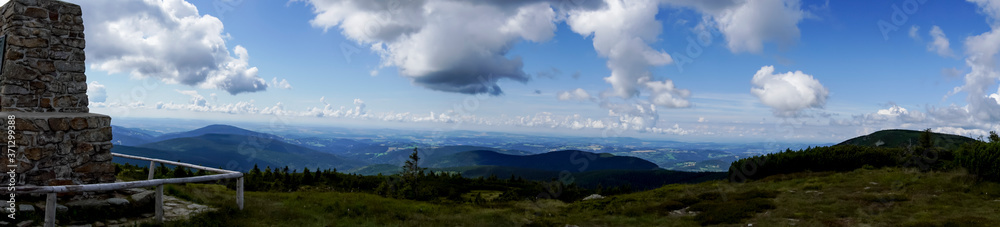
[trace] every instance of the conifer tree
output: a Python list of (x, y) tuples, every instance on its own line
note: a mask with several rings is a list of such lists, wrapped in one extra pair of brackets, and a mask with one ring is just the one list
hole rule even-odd
[(172, 177), (175, 178), (180, 178), (187, 177), (188, 175), (186, 169), (181, 166), (175, 166), (175, 167), (172, 173)]
[(313, 176), (312, 174), (307, 167), (305, 167), (303, 172), (303, 176), (301, 184), (304, 185), (311, 185), (313, 182)]
[(398, 193), (407, 198), (411, 198), (411, 199), (419, 197), (419, 187), (418, 182), (419, 178), (423, 176), (423, 172), (424, 168), (419, 167), (419, 158), (418, 148), (415, 147), (412, 154), (410, 155), (408, 160), (404, 163), (403, 170), (404, 185), (400, 189)]
[(919, 138), (919, 142), (921, 147), (925, 149), (929, 149), (933, 147), (934, 146), (933, 141), (933, 136), (932, 132), (930, 128), (926, 128), (921, 134)]
[(262, 179), (265, 183), (269, 183), (273, 181), (274, 181), (274, 174), (269, 166), (267, 166), (262, 176), (263, 176), (263, 179)]
[(420, 158), (418, 154), (418, 148), (415, 147), (412, 154), (409, 156), (409, 160), (406, 161), (403, 167), (403, 176), (412, 179), (418, 176), (418, 174), (421, 175), (424, 169), (419, 167), (419, 162)]

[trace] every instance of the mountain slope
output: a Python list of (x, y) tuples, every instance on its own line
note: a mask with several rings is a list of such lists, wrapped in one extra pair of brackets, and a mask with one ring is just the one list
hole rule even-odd
[(179, 138), (200, 136), (208, 134), (225, 134), (234, 135), (251, 136), (260, 138), (281, 140), (282, 137), (275, 135), (248, 130), (230, 125), (215, 124), (189, 131), (165, 134), (157, 137), (152, 141), (162, 141)]
[[(152, 158), (161, 159), (171, 161), (179, 161), (214, 168), (225, 168), (225, 163), (219, 162), (212, 158), (199, 155), (186, 155), (183, 153), (167, 151), (149, 148), (124, 145), (116, 145), (112, 148), (112, 152), (117, 153)], [(125, 164), (125, 163), (142, 166), (147, 166), (150, 162), (134, 159), (129, 159), (117, 157), (113, 157), (113, 163)], [(223, 160), (227, 160), (230, 158), (225, 156)], [(272, 163), (267, 163), (271, 165), (276, 166)], [(259, 164), (263, 165), (266, 163), (261, 163)]]
[(571, 150), (557, 151), (526, 156), (503, 154), (494, 151), (477, 150), (462, 152), (445, 156), (433, 156), (427, 159), (424, 165), (437, 168), (488, 165), (535, 169), (541, 170), (579, 172), (610, 169), (631, 170), (651, 170), (660, 168), (655, 164), (645, 160), (633, 157), (615, 156), (608, 154), (597, 154), (583, 151)]
[(154, 141), (156, 137), (153, 135), (149, 134), (149, 131), (140, 129), (130, 128), (112, 125), (112, 134), (113, 138), (112, 143), (117, 146), (117, 145), (134, 146), (147, 143)]
[[(262, 169), (266, 166), (277, 167), (287, 166), (292, 169), (301, 169), (307, 167), (311, 169), (326, 168), (351, 169), (363, 166), (367, 163), (345, 159), (335, 155), (310, 149), (276, 140), (251, 136), (223, 134), (207, 134), (199, 136), (179, 138), (146, 144), (138, 146), (147, 150), (123, 149), (121, 153), (134, 152), (139, 155), (143, 154), (150, 155), (145, 157), (161, 158), (170, 160), (188, 162), (201, 165), (246, 171), (252, 168), (255, 163)], [(164, 154), (156, 154), (155, 150), (162, 150)]]
[[(294, 139), (305, 147), (357, 160), (362, 160), (376, 164), (383, 164), (402, 165), (412, 153), (413, 143), (378, 142), (367, 140), (355, 140), (340, 138), (307, 138), (303, 139)], [(459, 146), (445, 146), (435, 147), (418, 145), (421, 158), (427, 158), (437, 156), (446, 156), (465, 151), (482, 150), (488, 150), (506, 154), (521, 155), (527, 155), (532, 153), (519, 150), (501, 149), (477, 146), (457, 145)]]
[[(894, 129), (892, 130), (885, 130), (879, 131), (866, 135), (852, 138), (836, 145), (847, 145), (847, 144), (864, 146), (879, 147), (905, 147), (909, 145), (919, 146), (919, 138), (922, 131)], [(939, 133), (933, 133), (932, 138), (935, 146), (950, 149), (956, 148), (962, 144), (974, 141), (974, 139), (963, 136)]]

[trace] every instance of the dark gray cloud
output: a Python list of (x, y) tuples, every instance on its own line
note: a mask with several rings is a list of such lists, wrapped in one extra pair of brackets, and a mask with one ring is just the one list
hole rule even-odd
[[(348, 38), (362, 44), (369, 45), (382, 59), (381, 67), (396, 67), (402, 76), (409, 78), (414, 84), (433, 90), (469, 94), (482, 94), (499, 95), (503, 93), (497, 82), (503, 79), (525, 83), (532, 77), (523, 71), (523, 60), (518, 56), (508, 56), (508, 50), (519, 41), (543, 42), (553, 38), (556, 27), (557, 15), (552, 6), (553, 1), (459, 1), (441, 0), (405, 1), (398, 3), (390, 1), (347, 0), (343, 1), (307, 0), (317, 14), (310, 24), (325, 29), (336, 28)], [(566, 7), (591, 7), (587, 0)]]

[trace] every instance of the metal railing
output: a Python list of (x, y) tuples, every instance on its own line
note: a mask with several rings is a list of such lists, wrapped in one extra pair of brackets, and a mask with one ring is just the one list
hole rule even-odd
[[(47, 194), (46, 199), (44, 222), (45, 227), (55, 226), (56, 205), (57, 193), (74, 192), (85, 192), (119, 190), (123, 189), (156, 186), (155, 199), (155, 219), (157, 223), (163, 223), (163, 184), (172, 184), (200, 182), (237, 178), (237, 205), (241, 211), (244, 205), (243, 197), (244, 185), (243, 173), (234, 171), (213, 168), (184, 163), (116, 153), (112, 153), (113, 156), (118, 157), (150, 161), (148, 180), (138, 181), (94, 184), (78, 185), (48, 186), (27, 186), (19, 187), (16, 193), (21, 194), (39, 194), (43, 193)], [(158, 179), (153, 179), (156, 163), (160, 163), (185, 167), (219, 173), (214, 175), (197, 176), (180, 178)]]

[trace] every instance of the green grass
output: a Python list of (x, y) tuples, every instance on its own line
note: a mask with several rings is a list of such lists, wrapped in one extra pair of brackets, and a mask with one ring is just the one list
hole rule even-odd
[[(189, 221), (168, 223), (167, 226), (563, 226), (567, 224), (583, 226), (698, 226), (705, 224), (771, 226), (855, 226), (859, 225), (886, 226), (1000, 226), (1000, 183), (978, 182), (964, 171), (922, 172), (912, 169), (886, 168), (872, 170), (864, 169), (838, 173), (826, 172), (777, 175), (743, 184), (714, 181), (697, 184), (675, 184), (652, 190), (608, 197), (604, 199), (565, 203), (555, 200), (521, 201), (473, 205), (465, 203), (437, 203), (392, 199), (369, 194), (333, 192), (247, 192), (246, 197), (246, 210), (235, 209), (234, 192), (218, 185), (191, 184), (173, 186), (193, 199), (221, 209), (200, 215)], [(702, 212), (695, 215), (672, 215), (671, 211), (684, 208)]]
[(489, 200), (493, 200), (497, 198), (503, 193), (502, 191), (488, 190), (472, 190), (472, 191), (461, 195), (461, 199), (462, 198), (466, 200), (469, 200), (473, 199), (478, 195), (483, 199), (489, 201)]

